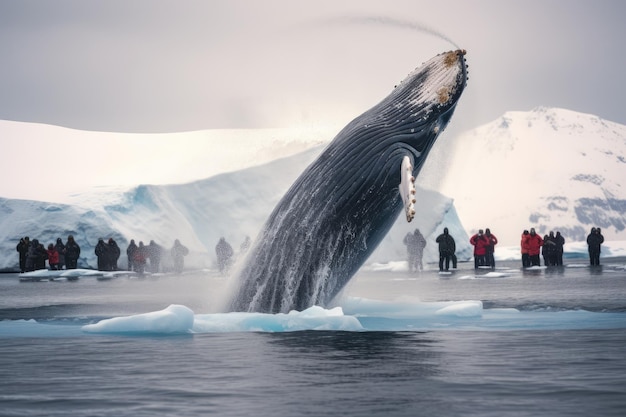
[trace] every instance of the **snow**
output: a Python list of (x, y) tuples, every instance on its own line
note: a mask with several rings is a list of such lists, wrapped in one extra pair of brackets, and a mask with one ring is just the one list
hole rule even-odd
[(138, 134), (85, 131), (50, 125), (0, 120), (0, 136), (3, 140), (3, 151), (0, 157), (0, 177), (11, 180), (0, 182), (0, 196), (7, 198), (45, 201), (57, 203), (74, 203), (88, 193), (116, 190), (123, 191), (141, 184), (179, 184), (263, 164), (279, 158), (286, 157), (329, 142), (339, 130), (340, 126), (310, 126), (305, 128), (247, 129), (219, 129), (174, 133), (152, 134)]
[(567, 242), (583, 242), (592, 227), (601, 227), (606, 240), (626, 240), (626, 190), (622, 185), (626, 163), (626, 126), (604, 120), (596, 116), (563, 109), (540, 107), (528, 112), (508, 112), (498, 119), (456, 137), (450, 146), (450, 153), (445, 161), (445, 177), (439, 189), (444, 195), (452, 196), (461, 221), (471, 235), (479, 229), (489, 227), (503, 246), (517, 245), (522, 231), (533, 227), (542, 235), (552, 231), (561, 231)]
[[(191, 250), (185, 262), (188, 269), (215, 269), (215, 245), (222, 235), (237, 250), (246, 236), (254, 237), (278, 200), (307, 165), (314, 160), (338, 129), (326, 128), (187, 132), (178, 134), (127, 134), (81, 131), (40, 124), (0, 121), (0, 135), (7, 139), (0, 166), (3, 178), (11, 178), (0, 185), (0, 270), (16, 270), (17, 262), (16, 244), (22, 236), (37, 238), (46, 245), (73, 233), (82, 249), (79, 267), (95, 268), (94, 248), (99, 238), (113, 237), (123, 251), (118, 267), (126, 266), (125, 251), (130, 239), (147, 243), (152, 239), (168, 250), (176, 238)], [(364, 267), (374, 270), (406, 270), (404, 236), (418, 227), (428, 241), (424, 254), (425, 263), (438, 261), (436, 238), (446, 226), (456, 241), (459, 261), (473, 258), (468, 236), (480, 228), (490, 227), (499, 240), (495, 255), (497, 260), (518, 260), (520, 231), (534, 226), (540, 233), (560, 229), (566, 238), (565, 258), (586, 257), (588, 251), (584, 240), (591, 226), (601, 226), (605, 239), (601, 256), (626, 256), (626, 192), (621, 186), (626, 155), (626, 127), (593, 116), (560, 109), (538, 108), (529, 112), (508, 112), (496, 121), (455, 138), (439, 138), (445, 149), (436, 147), (417, 180), (415, 219), (409, 224), (402, 214)], [(69, 195), (63, 193), (65, 180), (58, 179), (58, 171), (94, 186)], [(46, 201), (11, 198), (10, 185), (18, 186), (27, 195), (44, 196), (43, 190), (52, 190), (55, 198)], [(48, 158), (50, 142), (67, 150), (69, 163), (60, 168), (56, 158)], [(27, 168), (22, 168), (19, 156), (31, 149), (40, 149)], [(427, 179), (446, 173), (439, 189), (426, 188)], [(92, 148), (99, 158), (84, 155), (96, 143), (108, 146)], [(141, 182), (162, 182), (170, 185), (136, 185)], [(163, 259), (163, 268), (170, 268), (170, 259)], [(54, 173), (53, 182), (47, 181), (48, 173)], [(82, 188), (81, 183), (72, 183), (71, 188)], [(436, 156), (443, 151), (447, 157)]]
[[(0, 269), (13, 270), (17, 269), (18, 255), (15, 248), (20, 238), (26, 236), (39, 239), (46, 246), (60, 237), (64, 242), (71, 233), (81, 247), (80, 268), (93, 268), (97, 265), (94, 249), (99, 238), (114, 238), (123, 252), (117, 267), (125, 268), (126, 262), (125, 251), (130, 239), (147, 244), (151, 239), (169, 250), (176, 238), (191, 250), (184, 262), (187, 269), (216, 269), (215, 246), (221, 237), (225, 237), (237, 253), (245, 237), (254, 238), (278, 201), (301, 172), (324, 149), (320, 145), (301, 153), (242, 170), (223, 174), (186, 184), (156, 186), (144, 185), (124, 191), (110, 191), (87, 192), (75, 197), (74, 204), (65, 204), (0, 198), (0, 229), (4, 238), (0, 240)], [(402, 238), (418, 227), (430, 242), (425, 249), (425, 261), (438, 259), (438, 250), (434, 241), (445, 225), (457, 240), (457, 256), (461, 259), (470, 259), (471, 250), (466, 233), (459, 221), (451, 199), (436, 192), (417, 187), (416, 216), (410, 224), (401, 215), (379, 247), (372, 255), (369, 262), (387, 263), (406, 258), (406, 249)], [(163, 268), (171, 268), (171, 260), (166, 256), (162, 262)]]

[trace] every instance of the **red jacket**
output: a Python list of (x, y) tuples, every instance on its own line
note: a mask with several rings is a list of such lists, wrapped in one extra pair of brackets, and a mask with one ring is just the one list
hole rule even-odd
[[(541, 248), (543, 245), (543, 241), (542, 237), (538, 234), (534, 234), (530, 233), (532, 234), (527, 235), (525, 239), (526, 240), (525, 244), (528, 250), (528, 254), (531, 256), (540, 254)], [(525, 246), (523, 242), (522, 247)]]
[(489, 245), (489, 241), (485, 235), (481, 235), (475, 234), (470, 238), (470, 242), (474, 247), (474, 255), (485, 255), (486, 253), (487, 246)]
[(521, 237), (521, 254), (528, 254), (529, 252), (527, 237), (529, 236), (528, 232), (527, 234), (522, 234)]
[(47, 251), (48, 257), (48, 261), (50, 265), (54, 265), (59, 263), (59, 254), (57, 250), (55, 249), (48, 249)]

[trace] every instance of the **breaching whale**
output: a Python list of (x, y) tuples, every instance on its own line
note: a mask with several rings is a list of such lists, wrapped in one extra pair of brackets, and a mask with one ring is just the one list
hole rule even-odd
[(437, 137), (447, 125), (466, 85), (467, 75), (464, 49), (436, 55), (411, 73), (381, 102), (355, 119), (342, 129), (314, 162), (302, 173), (273, 210), (235, 277), (236, 289), (228, 307), (229, 311), (240, 311), (274, 313), (305, 309), (314, 305), (325, 306), (338, 294), (383, 239), (403, 209), (409, 222), (414, 217), (415, 191), (413, 183)]

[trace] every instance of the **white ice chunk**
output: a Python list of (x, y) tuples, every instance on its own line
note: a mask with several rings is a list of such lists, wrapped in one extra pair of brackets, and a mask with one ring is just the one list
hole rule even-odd
[(119, 317), (103, 320), (97, 323), (83, 326), (81, 330), (91, 333), (129, 333), (166, 334), (189, 333), (194, 325), (194, 314), (192, 310), (185, 306), (173, 304), (163, 310), (130, 316), (123, 317)]
[(281, 313), (276, 314), (254, 313), (233, 313), (197, 315), (193, 329), (194, 333), (259, 331), (263, 332), (277, 332), (311, 330), (325, 330), (358, 331), (363, 330), (361, 323), (354, 316), (345, 316), (341, 307), (327, 309), (317, 306), (313, 306), (301, 312), (292, 311), (287, 314)]

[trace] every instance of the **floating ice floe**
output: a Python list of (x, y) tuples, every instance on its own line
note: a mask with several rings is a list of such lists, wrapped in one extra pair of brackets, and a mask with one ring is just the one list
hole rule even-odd
[(194, 312), (186, 306), (178, 305), (171, 305), (163, 310), (130, 316), (122, 317), (117, 317), (103, 320), (97, 323), (83, 326), (82, 331), (92, 333), (121, 333), (144, 334), (182, 334), (190, 332), (194, 324)]

